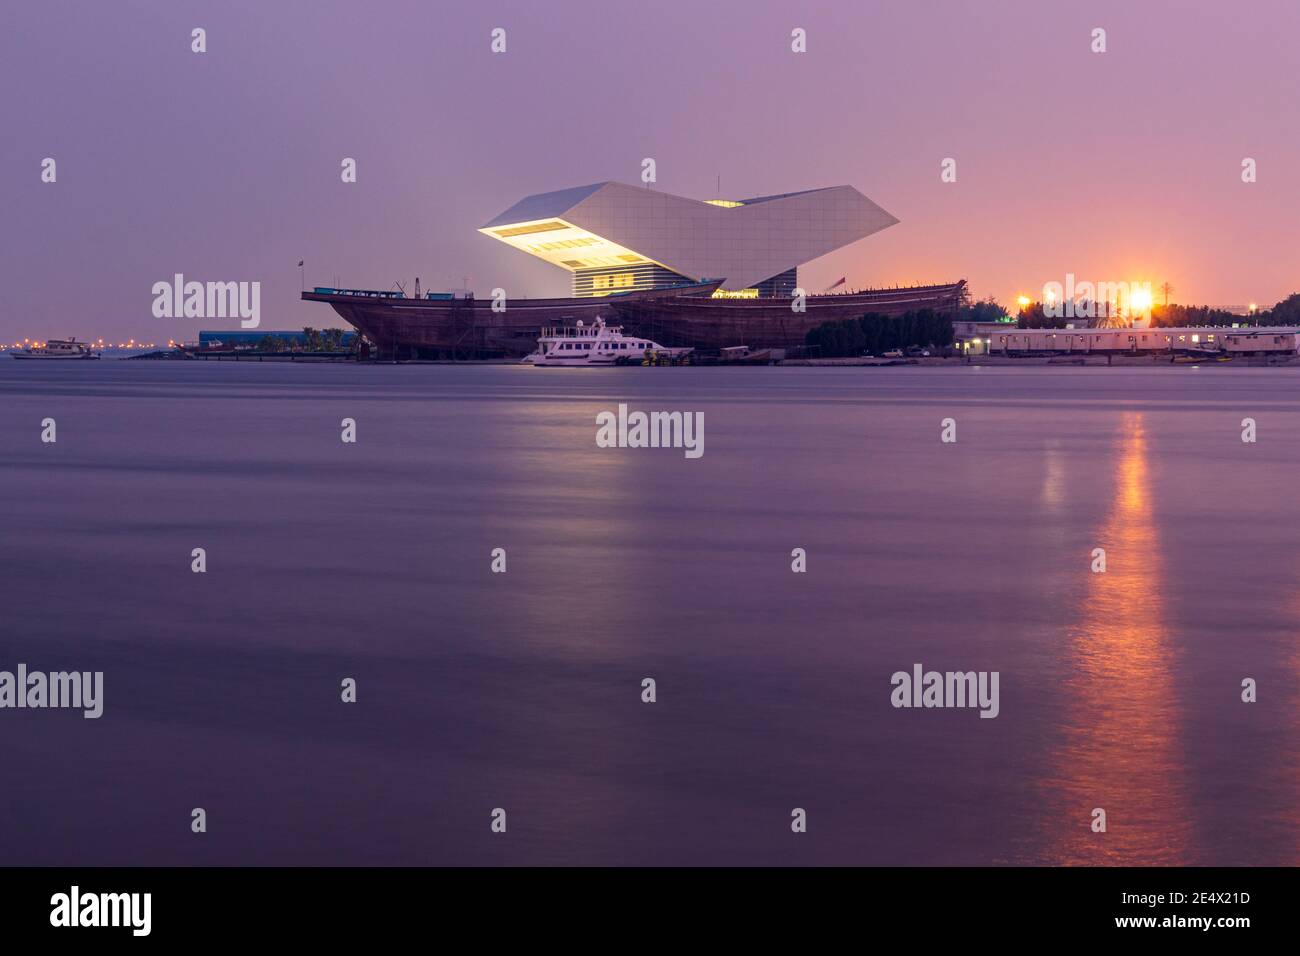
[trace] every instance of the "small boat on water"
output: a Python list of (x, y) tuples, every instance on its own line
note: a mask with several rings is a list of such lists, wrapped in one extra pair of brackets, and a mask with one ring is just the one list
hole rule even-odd
[(747, 345), (722, 348), (719, 353), (717, 364), (732, 365), (773, 365), (780, 364), (786, 358), (786, 350), (774, 348), (752, 349)]
[(1202, 364), (1212, 362), (1224, 362), (1231, 361), (1232, 356), (1226, 355), (1217, 349), (1197, 349), (1193, 348), (1180, 351), (1172, 357), (1172, 364)]
[(591, 325), (586, 325), (580, 320), (572, 327), (543, 329), (539, 338), (537, 350), (522, 359), (522, 363), (538, 366), (564, 366), (579, 367), (642, 364), (649, 354), (657, 359), (675, 361), (691, 352), (692, 348), (667, 348), (647, 339), (624, 335), (620, 326), (606, 326), (602, 317), (597, 317)]
[(73, 338), (65, 340), (51, 339), (43, 345), (36, 345), (20, 351), (12, 351), (8, 353), (15, 359), (69, 360), (100, 359), (100, 353), (92, 349), (87, 343), (79, 342)]

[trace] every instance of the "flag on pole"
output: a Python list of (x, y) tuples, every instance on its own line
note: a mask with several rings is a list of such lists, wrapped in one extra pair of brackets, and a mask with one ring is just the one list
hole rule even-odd
[(846, 277), (842, 277), (824, 291), (828, 292), (846, 283)]

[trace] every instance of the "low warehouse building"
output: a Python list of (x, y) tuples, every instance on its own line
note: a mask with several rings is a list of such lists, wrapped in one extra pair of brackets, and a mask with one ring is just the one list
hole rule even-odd
[(1273, 355), (1296, 354), (1299, 329), (1254, 327), (1186, 327), (1181, 328), (1009, 329), (987, 332), (979, 351), (1007, 355), (1078, 354), (1130, 354), (1222, 352), (1237, 355)]

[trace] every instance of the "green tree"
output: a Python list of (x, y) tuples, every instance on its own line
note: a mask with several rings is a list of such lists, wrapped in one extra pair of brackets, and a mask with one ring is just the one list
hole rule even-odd
[(1229, 326), (1258, 319), (1249, 319), (1227, 311), (1206, 306), (1186, 306), (1172, 304), (1152, 306), (1152, 327), (1223, 326)]
[(958, 318), (966, 321), (991, 322), (1006, 321), (1009, 317), (1008, 311), (993, 298), (989, 298), (975, 302), (961, 310)]
[(878, 354), (889, 350), (916, 347), (946, 348), (954, 341), (952, 317), (926, 309), (904, 313), (899, 316), (887, 316), (876, 313), (868, 313), (859, 319), (824, 323), (812, 329), (806, 334), (805, 343), (810, 349), (825, 357), (853, 357), (864, 353)]
[(1300, 326), (1300, 293), (1293, 293), (1285, 299), (1279, 302), (1263, 316), (1268, 324), (1275, 325)]

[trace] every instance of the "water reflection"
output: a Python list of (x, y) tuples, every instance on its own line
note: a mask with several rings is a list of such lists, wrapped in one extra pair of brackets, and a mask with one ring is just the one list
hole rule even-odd
[(1065, 502), (1067, 473), (1065, 454), (1060, 439), (1052, 438), (1047, 441), (1044, 449), (1045, 463), (1045, 472), (1040, 497), (1045, 509), (1054, 515), (1060, 511)]
[[(1287, 663), (1291, 679), (1290, 708), (1290, 731), (1284, 733), (1280, 763), (1286, 770), (1286, 779), (1279, 791), (1290, 794), (1290, 800), (1280, 802), (1275, 806), (1283, 832), (1289, 835), (1289, 854), (1278, 861), (1281, 865), (1300, 866), (1300, 808), (1300, 760), (1300, 645), (1293, 644)], [(1296, 616), (1300, 618), (1300, 594), (1292, 599), (1291, 607)]]
[[(1106, 550), (1107, 571), (1090, 574), (1086, 595), (1071, 633), (1066, 661), (1071, 673), (1064, 686), (1066, 721), (1052, 778), (1047, 781), (1055, 811), (1049, 814), (1048, 854), (1052, 862), (1068, 864), (1177, 864), (1185, 862), (1190, 843), (1185, 759), (1178, 733), (1181, 722), (1171, 669), (1172, 641), (1166, 623), (1165, 584), (1151, 496), (1147, 446), (1142, 413), (1129, 413), (1122, 418), (1114, 501), (1091, 546)], [(1107, 833), (1093, 833), (1090, 826), (1094, 809), (1106, 810)]]

